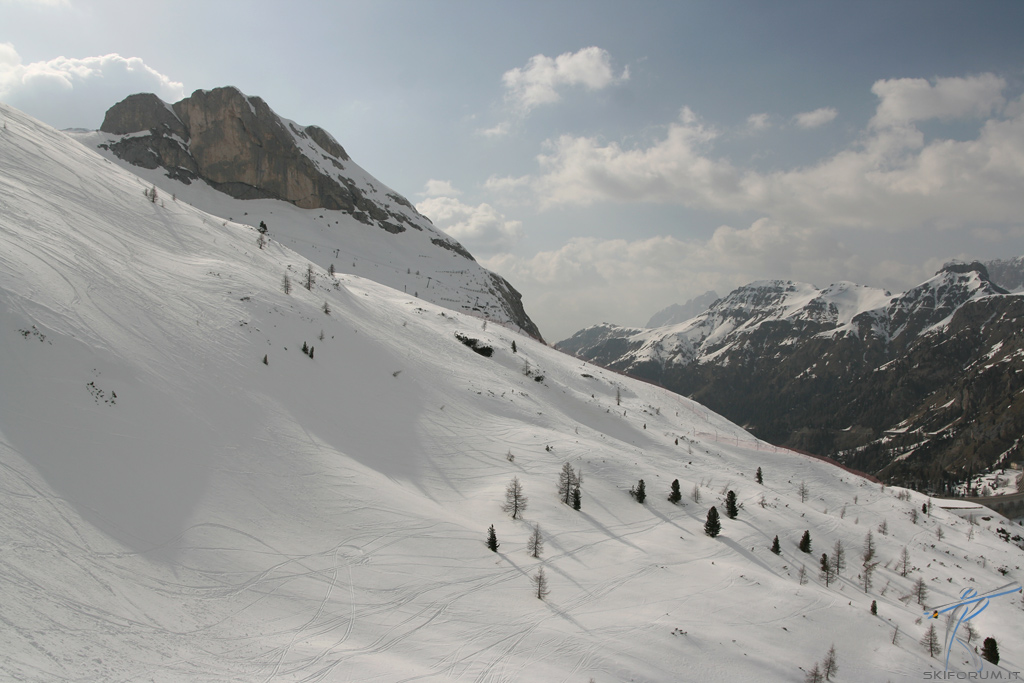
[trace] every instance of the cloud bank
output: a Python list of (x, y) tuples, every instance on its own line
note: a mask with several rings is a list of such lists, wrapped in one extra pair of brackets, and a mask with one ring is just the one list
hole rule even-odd
[(416, 209), (431, 220), (434, 225), (457, 240), (478, 256), (511, 250), (522, 237), (521, 222), (508, 219), (489, 204), (483, 203), (475, 206), (461, 202), (455, 197), (461, 193), (447, 181), (429, 180), (423, 193), (427, 198), (416, 204)]
[(126, 58), (116, 54), (78, 59), (62, 57), (24, 65), (13, 44), (0, 42), (0, 100), (58, 128), (98, 128), (107, 109), (128, 95), (139, 92), (153, 92), (166, 101), (176, 101), (184, 97), (184, 86), (148, 66), (139, 58)]

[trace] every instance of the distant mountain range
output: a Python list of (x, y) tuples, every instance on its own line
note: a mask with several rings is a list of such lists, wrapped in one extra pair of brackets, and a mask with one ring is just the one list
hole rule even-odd
[(465, 312), (519, 329), (540, 340), (541, 332), (525, 312), (519, 292), (502, 277), (483, 268), (459, 242), (440, 231), (407, 200), (359, 167), (331, 135), (318, 126), (303, 126), (279, 116), (259, 97), (247, 96), (232, 86), (211, 90), (200, 90), (172, 105), (151, 94), (135, 94), (109, 108), (100, 131), (66, 131), (76, 139), (151, 183), (169, 197), (183, 200), (207, 212), (256, 227), (264, 222), (271, 238), (327, 269), (359, 275), (456, 311)]
[(766, 441), (830, 457), (893, 482), (942, 489), (979, 468), (1020, 459), (1020, 440), (1024, 429), (1024, 307), (1024, 258), (984, 263), (949, 263), (929, 280), (901, 294), (844, 282), (822, 288), (791, 281), (762, 281), (740, 287), (688, 320), (650, 330), (605, 324), (585, 328), (555, 347), (603, 366), (656, 383), (693, 398), (742, 425)]

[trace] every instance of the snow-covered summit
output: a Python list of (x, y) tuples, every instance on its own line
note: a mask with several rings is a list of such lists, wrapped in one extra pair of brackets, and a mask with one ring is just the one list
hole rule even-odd
[(303, 126), (277, 115), (261, 98), (247, 96), (233, 86), (199, 91), (172, 105), (151, 94), (134, 94), (109, 109), (100, 131), (72, 134), (76, 139), (136, 173), (167, 194), (226, 219), (255, 226), (265, 223), (270, 236), (325, 268), (357, 274), (440, 305), (515, 327), (540, 340), (540, 333), (523, 308), (520, 294), (503, 278), (481, 267), (462, 245), (437, 229), (406, 199), (364, 171), (329, 133), (316, 126)]

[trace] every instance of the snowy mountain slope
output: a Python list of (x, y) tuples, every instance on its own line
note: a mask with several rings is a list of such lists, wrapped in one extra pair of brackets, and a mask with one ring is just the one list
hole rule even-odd
[[(1024, 322), (1023, 300), (992, 283), (983, 264), (950, 263), (925, 283), (899, 294), (843, 282), (820, 289), (808, 284), (785, 281), (754, 282), (734, 291), (688, 322), (647, 331), (604, 324), (582, 330), (556, 347), (586, 360), (651, 381), (698, 400), (772, 442), (832, 456), (852, 466), (898, 482), (949, 491), (954, 480), (1016, 454), (1015, 439), (1024, 425), (1024, 386), (1017, 376), (1024, 371), (1022, 340), (1016, 332)], [(997, 373), (982, 358), (995, 347), (1001, 349)], [(893, 440), (888, 433), (896, 428), (918, 436)]]
[[(527, 337), (352, 275), (329, 276), (317, 266), (311, 291), (299, 285), (310, 262), (277, 243), (256, 249), (253, 228), (213, 217), (179, 201), (149, 202), (145, 183), (52, 129), (0, 105), (0, 465), (1, 677), (17, 680), (290, 681), (410, 680), (797, 681), (835, 643), (842, 681), (913, 680), (943, 664), (920, 647), (922, 607), (899, 600), (923, 577), (931, 606), (953, 600), (964, 585), (986, 590), (1024, 579), (1022, 551), (994, 533), (1007, 523), (996, 515), (976, 527), (943, 509), (913, 520), (925, 497), (868, 483), (815, 459), (771, 448), (687, 398), (580, 363)], [(994, 600), (975, 625), (1000, 643), (1002, 671), (1019, 671), (1024, 651), (1017, 639), (1024, 614), (1018, 596)], [(584, 472), (582, 509), (576, 512), (556, 499), (557, 473), (567, 461)], [(715, 539), (701, 533), (708, 507), (721, 504), (729, 488), (744, 506)], [(816, 578), (817, 556), (844, 542), (849, 568), (829, 588)], [(881, 563), (866, 594), (857, 579), (860, 545), (872, 529)], [(519, 477), (530, 500), (523, 520), (512, 520), (499, 508), (511, 478)], [(664, 499), (674, 478), (703, 499), (676, 506)], [(533, 523), (540, 523), (546, 543), (538, 560), (524, 550)], [(547, 601), (534, 598), (531, 579), (542, 566), (550, 583)], [(494, 348), (482, 357), (455, 339), (458, 331)], [(893, 561), (906, 545), (913, 569), (903, 578)], [(627, 492), (643, 477), (650, 498), (641, 506)], [(814, 555), (795, 548), (804, 529), (812, 531)], [(494, 554), (482, 542), (491, 523), (501, 545)], [(767, 549), (778, 534), (782, 554)]]
[(234, 87), (197, 92), (172, 106), (149, 94), (133, 95), (110, 109), (102, 131), (69, 132), (76, 139), (160, 189), (165, 201), (173, 196), (211, 214), (252, 226), (267, 225), (270, 237), (321, 266), (365, 277), (445, 307), (515, 327), (539, 339), (540, 333), (523, 308), (520, 294), (504, 279), (480, 266), (459, 242), (439, 231), (405, 199), (363, 170), (328, 133), (315, 126), (302, 126), (278, 116), (259, 97), (247, 97)]

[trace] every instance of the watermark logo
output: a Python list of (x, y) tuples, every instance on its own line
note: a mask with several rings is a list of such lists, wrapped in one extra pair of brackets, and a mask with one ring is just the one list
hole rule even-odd
[(944, 614), (948, 615), (945, 637), (946, 650), (945, 669), (948, 673), (950, 655), (955, 643), (959, 643), (969, 655), (977, 673), (982, 671), (983, 664), (973, 648), (956, 634), (963, 623), (969, 621), (985, 610), (989, 606), (991, 599), (1015, 593), (1021, 592), (1023, 587), (1018, 583), (1014, 582), (981, 594), (969, 587), (964, 589), (960, 595), (960, 600), (940, 606), (924, 613), (929, 619), (937, 619)]

